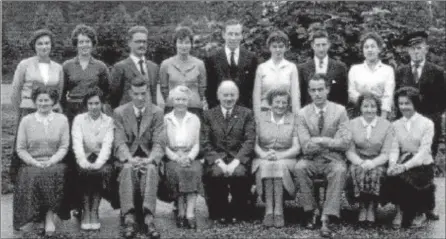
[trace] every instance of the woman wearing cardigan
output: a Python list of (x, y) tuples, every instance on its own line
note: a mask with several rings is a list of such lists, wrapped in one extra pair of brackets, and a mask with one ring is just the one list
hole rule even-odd
[(361, 47), (365, 60), (363, 63), (354, 65), (351, 68), (348, 75), (348, 87), (349, 101), (354, 104), (356, 104), (360, 95), (367, 93), (375, 94), (380, 99), (382, 112), (381, 115), (384, 118), (388, 118), (389, 114), (392, 110), (393, 96), (395, 88), (395, 82), (394, 71), (392, 67), (381, 62), (379, 55), (384, 47), (384, 40), (376, 33), (372, 32), (368, 32), (361, 37)]
[(396, 205), (397, 213), (393, 221), (394, 228), (400, 228), (402, 224), (417, 227), (422, 226), (426, 219), (425, 212), (432, 211), (435, 207), (434, 163), (431, 151), (431, 145), (433, 140), (434, 130), (434, 126), (432, 121), (417, 112), (420, 102), (420, 95), (417, 89), (410, 87), (404, 87), (395, 92), (395, 103), (398, 109), (401, 113), (402, 117), (393, 123), (395, 129), (396, 135), (389, 158), (389, 166), (387, 171), (388, 177), (384, 186), (383, 193), (385, 198)]
[(375, 222), (375, 214), (378, 198), (380, 194), (381, 180), (384, 176), (386, 171), (385, 165), (388, 159), (394, 137), (394, 131), (390, 122), (380, 117), (381, 109), (380, 101), (374, 94), (364, 94), (359, 97), (356, 109), (362, 115), (349, 121), (349, 127), (352, 134), (352, 141), (350, 149), (346, 153), (347, 159), (351, 162), (350, 171), (351, 180), (353, 181), (352, 195), (355, 201), (359, 202), (360, 210), (358, 218), (358, 222), (372, 224)]
[(52, 109), (57, 102), (59, 97), (58, 92), (54, 89), (44, 87), (40, 87), (33, 91), (31, 98), (34, 104), (37, 108), (37, 112), (24, 116), (20, 123), (17, 135), (17, 144), (16, 149), (19, 157), (23, 162), (18, 171), (17, 180), (14, 191), (14, 198), (13, 209), (14, 215), (13, 220), (14, 228), (17, 230), (26, 224), (32, 222), (37, 222), (37, 228), (39, 233), (51, 233), (55, 231), (54, 217), (56, 212), (60, 212), (62, 203), (65, 172), (66, 166), (62, 162), (67, 152), (69, 145), (69, 127), (67, 119), (63, 114), (53, 112)]
[(160, 86), (163, 97), (167, 102), (166, 103), (165, 113), (169, 113), (173, 108), (173, 104), (172, 100), (168, 98), (168, 92), (180, 84), (188, 87), (192, 93), (189, 100), (188, 111), (197, 114), (201, 119), (202, 112), (207, 109), (207, 103), (205, 99), (205, 92), (207, 83), (205, 66), (203, 61), (189, 54), (193, 45), (193, 33), (191, 29), (187, 27), (179, 27), (176, 31), (174, 37), (174, 43), (176, 46), (177, 54), (163, 61), (160, 67)]
[(292, 113), (296, 114), (300, 108), (300, 91), (297, 67), (295, 64), (285, 59), (284, 55), (289, 46), (289, 38), (283, 31), (276, 31), (271, 33), (266, 42), (271, 54), (271, 58), (267, 61), (259, 65), (256, 72), (253, 94), (253, 105), (256, 118), (260, 117), (261, 111), (267, 111), (271, 108), (268, 103), (267, 96), (269, 91), (276, 88), (282, 88), (287, 90), (291, 96), (291, 101), (289, 105)]
[(172, 102), (174, 107), (173, 111), (165, 115), (165, 124), (167, 135), (167, 145), (165, 149), (166, 154), (165, 173), (168, 195), (169, 200), (175, 200), (178, 208), (177, 219), (177, 226), (193, 229), (197, 227), (195, 215), (195, 211), (197, 195), (203, 193), (202, 174), (202, 168), (201, 163), (197, 158), (199, 151), (200, 120), (196, 115), (191, 113), (187, 110), (187, 106), (192, 93), (186, 86), (178, 86), (170, 91), (169, 98)]
[(296, 163), (300, 148), (297, 136), (297, 119), (293, 113), (289, 111), (291, 97), (286, 89), (273, 89), (268, 92), (267, 101), (271, 107), (271, 111), (262, 112), (258, 120), (255, 150), (257, 157), (252, 164), (252, 171), (256, 176), (256, 188), (259, 196), (266, 201), (265, 217), (263, 223), (267, 227), (284, 227), (283, 205), (284, 193), (292, 198), (295, 198), (295, 185), (292, 174), (292, 171)]
[[(12, 105), (16, 113), (16, 132), (22, 118), (26, 115), (36, 111), (36, 107), (31, 97), (33, 91), (40, 86), (52, 87), (58, 91), (58, 95), (61, 96), (63, 88), (63, 75), (62, 66), (50, 59), (50, 54), (54, 39), (54, 35), (48, 29), (41, 29), (34, 32), (32, 36), (29, 44), (36, 54), (36, 55), (21, 61), (18, 65), (15, 71), (12, 84), (12, 92), (11, 99)], [(21, 161), (18, 157), (14, 146), (13, 155), (11, 162), (11, 167), (10, 172), (11, 180), (15, 182), (17, 171), (20, 166)], [(57, 103), (54, 108), (60, 111), (60, 105)], [(13, 145), (17, 145), (15, 141)]]
[(109, 183), (112, 169), (111, 165), (107, 163), (110, 157), (114, 135), (114, 128), (113, 119), (102, 112), (102, 106), (104, 99), (101, 90), (97, 88), (93, 88), (86, 93), (83, 100), (83, 104), (87, 108), (88, 112), (77, 115), (74, 120), (72, 130), (72, 139), (73, 149), (78, 167), (79, 177), (79, 182), (83, 198), (83, 216), (81, 224), (81, 229), (86, 230), (99, 230), (101, 226), (99, 222), (99, 205), (102, 195)]

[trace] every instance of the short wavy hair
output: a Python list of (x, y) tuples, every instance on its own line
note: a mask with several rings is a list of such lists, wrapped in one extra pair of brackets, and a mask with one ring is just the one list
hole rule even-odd
[(225, 23), (224, 21), (223, 28), (223, 32), (226, 32), (227, 27), (230, 26), (237, 25), (241, 25), (242, 27), (242, 32), (243, 30), (243, 24), (240, 20), (236, 19), (231, 19), (227, 20)]
[(381, 115), (382, 111), (380, 98), (376, 95), (371, 93), (365, 93), (360, 95), (357, 102), (355, 106), (355, 116), (360, 116), (362, 112), (361, 113), (361, 108), (364, 101), (367, 100), (373, 100), (375, 103), (377, 107), (377, 115)]
[(377, 44), (378, 48), (383, 49), (385, 45), (383, 38), (377, 33), (375, 32), (367, 32), (363, 34), (360, 39), (360, 49), (362, 50), (366, 41), (369, 39), (370, 39), (374, 40)]
[(394, 99), (394, 103), (396, 107), (399, 114), (400, 116), (401, 112), (401, 110), (400, 112), (398, 101), (400, 97), (407, 97), (412, 103), (414, 107), (415, 111), (419, 112), (418, 111), (420, 110), (421, 102), (421, 95), (419, 90), (413, 87), (406, 86), (399, 89), (395, 92)]
[(193, 39), (194, 35), (192, 29), (189, 27), (185, 26), (181, 26), (176, 29), (174, 34), (173, 41), (174, 45), (176, 45), (177, 40), (182, 40), (188, 38), (190, 41), (192, 46), (193, 44)]
[(98, 41), (97, 38), (97, 34), (95, 30), (91, 27), (84, 24), (78, 24), (74, 29), (71, 34), (71, 37), (72, 45), (76, 47), (78, 43), (78, 36), (81, 34), (86, 35), (92, 42), (93, 46), (95, 46), (96, 45)]
[(53, 105), (57, 104), (59, 99), (59, 94), (58, 90), (52, 87), (48, 87), (43, 85), (40, 85), (32, 91), (32, 93), (31, 98), (34, 103), (36, 103), (36, 101), (39, 95), (44, 94), (48, 94), (51, 100), (53, 100)]
[(33, 32), (31, 37), (29, 43), (30, 48), (34, 50), (34, 52), (36, 52), (35, 45), (37, 40), (42, 37), (44, 36), (48, 36), (50, 38), (51, 46), (52, 48), (55, 36), (54, 35), (50, 30), (46, 29), (39, 29)]
[(267, 101), (270, 106), (271, 106), (275, 98), (279, 96), (285, 96), (287, 97), (288, 107), (291, 103), (291, 96), (288, 90), (282, 87), (278, 88), (275, 88), (270, 90), (267, 95)]
[(88, 103), (88, 99), (89, 100), (94, 97), (97, 96), (99, 97), (101, 103), (104, 103), (105, 98), (104, 97), (103, 91), (99, 88), (98, 87), (94, 87), (89, 89), (83, 98), (83, 105), (86, 107)]
[(139, 26), (134, 26), (129, 29), (127, 33), (127, 40), (131, 40), (132, 39), (134, 34), (137, 33), (143, 33), (147, 35), (148, 37), (148, 30), (145, 26), (137, 25)]
[(316, 73), (318, 74), (314, 74), (310, 77), (310, 81), (313, 80), (323, 80), (325, 84), (326, 87), (329, 88), (331, 87), (331, 80), (324, 74)]
[(178, 85), (169, 91), (168, 99), (170, 100), (174, 100), (172, 99), (179, 94), (184, 93), (187, 97), (189, 101), (193, 92), (186, 86), (182, 85)]
[(284, 33), (284, 32), (280, 30), (275, 30), (277, 31), (272, 32), (269, 36), (266, 41), (266, 43), (268, 47), (273, 43), (284, 43), (287, 48), (289, 45), (289, 39), (288, 35)]

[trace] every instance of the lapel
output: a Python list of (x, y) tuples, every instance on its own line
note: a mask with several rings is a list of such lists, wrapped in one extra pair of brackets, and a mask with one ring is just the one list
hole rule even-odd
[(225, 134), (227, 125), (226, 124), (225, 119), (222, 112), (221, 107), (219, 104), (218, 106), (213, 109), (214, 111), (213, 113), (212, 111), (212, 116), (215, 118), (218, 123), (220, 127), (217, 128), (220, 128), (223, 132), (223, 134)]
[(313, 103), (308, 105), (309, 107), (307, 113), (307, 125), (309, 125), (310, 134), (313, 136), (317, 136), (319, 135), (318, 122), (318, 117), (319, 117), (316, 111), (315, 112), (315, 107)]
[(137, 68), (135, 64), (131, 58), (130, 59), (130, 55), (126, 60), (127, 65), (129, 66), (130, 70), (134, 72), (134, 74), (138, 75), (139, 76), (141, 75), (140, 71)]
[(227, 134), (229, 134), (232, 129), (234, 125), (238, 120), (239, 116), (240, 118), (239, 113), (238, 107), (239, 106), (235, 105), (229, 121), (227, 126), (226, 133)]
[(239, 55), (238, 63), (237, 65), (239, 73), (239, 76), (243, 75), (244, 63), (245, 65), (247, 55), (245, 50), (241, 47), (240, 46)]
[(327, 77), (329, 77), (333, 81), (336, 80), (332, 77), (330, 76), (334, 75), (335, 66), (334, 65), (334, 60), (330, 58), (328, 58), (327, 68), (327, 72), (326, 73)]
[(125, 113), (124, 117), (127, 117), (128, 120), (133, 132), (135, 136), (138, 136), (137, 122), (135, 113), (133, 107), (133, 103), (129, 103), (124, 113)]
[(420, 78), (419, 76), (418, 84), (422, 84), (428, 81), (429, 79), (430, 78), (425, 75), (430, 71), (430, 65), (425, 59), (425, 63), (421, 71)]
[(143, 136), (142, 135), (151, 123), (153, 117), (152, 110), (152, 106), (151, 104), (147, 104), (141, 120), (141, 123), (139, 133), (139, 137)]
[[(36, 56), (34, 63), (35, 74), (34, 75), (39, 82), (40, 83), (44, 84), (45, 86), (44, 81), (40, 73), (39, 64), (38, 58)], [(49, 68), (50, 80), (51, 78), (51, 61), (50, 63), (50, 70)]]
[(228, 63), (224, 47), (218, 52), (217, 53), (217, 59), (219, 60), (219, 64), (221, 67), (223, 72), (229, 72), (229, 63)]
[(308, 78), (307, 80), (309, 81), (311, 76), (314, 74), (315, 74), (316, 70), (315, 66), (314, 59), (310, 59), (307, 63), (307, 65), (309, 72), (310, 73)]

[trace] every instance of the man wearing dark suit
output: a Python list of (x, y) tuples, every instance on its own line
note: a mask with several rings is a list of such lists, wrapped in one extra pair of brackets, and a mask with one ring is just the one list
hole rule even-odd
[(225, 41), (225, 45), (223, 49), (218, 50), (215, 54), (207, 58), (205, 61), (206, 68), (208, 76), (208, 83), (206, 92), (206, 96), (209, 108), (215, 107), (218, 103), (217, 96), (217, 88), (220, 83), (225, 80), (230, 80), (234, 81), (242, 93), (238, 102), (238, 104), (247, 108), (252, 109), (252, 94), (254, 83), (255, 74), (258, 63), (256, 56), (252, 53), (240, 46), (243, 36), (242, 34), (243, 26), (238, 20), (230, 20), (226, 22), (222, 35)]
[(303, 158), (296, 163), (295, 170), (295, 175), (298, 187), (302, 195), (302, 203), (306, 216), (307, 222), (306, 227), (313, 230), (315, 226), (315, 219), (317, 215), (317, 204), (314, 193), (313, 186), (313, 178), (322, 177), (327, 180), (326, 196), (321, 215), (322, 227), (320, 232), (322, 237), (331, 237), (332, 233), (328, 226), (329, 222), (329, 216), (340, 217), (340, 211), (342, 194), (347, 176), (347, 168), (345, 155), (345, 151), (349, 148), (351, 140), (351, 135), (345, 126), (348, 121), (347, 111), (344, 106), (328, 101), (327, 97), (330, 87), (330, 80), (321, 75), (317, 74), (310, 79), (308, 90), (313, 102), (306, 106), (299, 111), (298, 119), (298, 138), (302, 146)]
[[(247, 219), (246, 210), (248, 206), (248, 201), (251, 186), (250, 173), (251, 163), (254, 150), (255, 136), (255, 122), (253, 114), (251, 110), (241, 106), (237, 106), (236, 103), (239, 94), (239, 90), (234, 82), (229, 80), (222, 82), (218, 89), (218, 97), (220, 104), (204, 113), (202, 125), (201, 142), (205, 161), (204, 166), (204, 172), (205, 186), (210, 219), (217, 220), (222, 223), (229, 222), (233, 223), (241, 219)], [(228, 201), (228, 195), (230, 192), (232, 198), (230, 204)]]
[[(446, 85), (444, 71), (438, 66), (426, 61), (426, 56), (428, 52), (427, 38), (428, 36), (426, 32), (416, 32), (409, 34), (406, 38), (406, 42), (411, 60), (410, 64), (402, 66), (396, 71), (396, 89), (406, 86), (411, 86), (416, 88), (420, 91), (421, 99), (421, 104), (417, 110), (429, 118), (434, 122), (435, 132), (432, 147), (432, 153), (434, 158), (438, 150), (439, 140), (441, 133), (441, 115), (445, 112), (446, 106)], [(426, 213), (428, 219), (438, 220), (438, 216), (434, 212), (434, 205), (432, 205), (432, 209)]]
[(129, 93), (131, 79), (142, 76), (146, 80), (150, 93), (148, 96), (155, 105), (156, 103), (156, 98), (159, 68), (158, 65), (151, 61), (146, 59), (144, 55), (146, 54), (147, 48), (148, 30), (143, 26), (133, 26), (128, 32), (128, 43), (130, 50), (130, 56), (114, 65), (111, 71), (111, 76), (109, 100), (112, 108), (115, 108), (131, 101)]
[(331, 82), (331, 88), (328, 96), (328, 100), (342, 105), (346, 107), (348, 102), (347, 68), (345, 64), (339, 61), (329, 58), (328, 53), (330, 46), (329, 34), (324, 30), (317, 30), (312, 34), (311, 41), (311, 45), (314, 52), (314, 58), (310, 59), (306, 62), (298, 66), (299, 77), (301, 89), (301, 107), (311, 103), (311, 98), (308, 92), (308, 83), (312, 76), (316, 74), (324, 74)]
[(121, 213), (124, 219), (125, 230), (123, 235), (127, 238), (133, 237), (135, 233), (135, 227), (137, 224), (141, 227), (146, 230), (150, 238), (159, 238), (160, 234), (156, 231), (154, 223), (154, 215), (156, 208), (156, 204), (158, 184), (158, 165), (164, 154), (164, 115), (162, 110), (148, 101), (148, 86), (145, 78), (140, 77), (132, 80), (129, 92), (132, 101), (121, 106), (115, 109), (115, 137), (114, 142), (115, 148), (114, 153), (123, 166), (118, 178)]

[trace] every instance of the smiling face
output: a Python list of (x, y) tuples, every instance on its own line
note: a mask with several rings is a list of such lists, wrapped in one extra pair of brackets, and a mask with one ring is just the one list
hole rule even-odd
[(189, 98), (187, 94), (187, 93), (179, 91), (173, 97), (172, 95), (172, 100), (173, 106), (176, 111), (180, 111), (182, 112), (187, 111), (188, 107)]
[(402, 96), (398, 97), (398, 106), (401, 113), (404, 117), (409, 118), (415, 113), (415, 108), (411, 100), (406, 96)]
[(330, 43), (328, 39), (329, 38), (322, 37), (324, 38), (315, 38), (312, 43), (311, 46), (313, 50), (316, 57), (320, 59), (322, 59), (326, 57), (328, 53), (328, 51), (330, 47)]
[(84, 56), (89, 56), (91, 53), (93, 46), (92, 40), (86, 35), (82, 34), (79, 34), (77, 38), (77, 44), (78, 54)]
[(281, 116), (285, 114), (287, 112), (289, 104), (289, 99), (287, 95), (277, 95), (279, 96), (275, 96), (272, 100), (271, 109), (273, 113), (278, 115)]
[(316, 80), (313, 79), (309, 81), (308, 90), (311, 98), (313, 102), (316, 106), (323, 106), (327, 100), (327, 98), (329, 91), (329, 87), (327, 87), (324, 80), (320, 79)]
[(192, 43), (189, 37), (186, 37), (182, 39), (177, 39), (176, 43), (177, 53), (181, 55), (187, 55), (189, 54), (192, 47)]
[(43, 114), (47, 114), (51, 111), (54, 104), (54, 102), (49, 95), (50, 94), (44, 93), (42, 93), (37, 96), (35, 104), (38, 112)]
[(363, 53), (365, 57), (366, 61), (377, 61), (379, 58), (379, 54), (381, 51), (381, 50), (377, 43), (374, 39), (370, 38), (364, 42), (363, 49)]
[(284, 54), (287, 50), (286, 44), (282, 42), (274, 42), (270, 43), (269, 49), (271, 53), (271, 58), (278, 60), (280, 60), (284, 58)]
[(241, 42), (243, 38), (242, 31), (243, 27), (241, 24), (238, 24), (234, 25), (228, 25), (222, 34), (223, 39), (225, 40), (225, 44), (229, 49), (234, 50), (239, 47)]
[(51, 39), (49, 36), (45, 35), (37, 39), (35, 43), (35, 50), (37, 55), (44, 58), (49, 56), (51, 49)]
[(375, 101), (375, 100), (368, 98), (370, 99), (364, 99), (361, 105), (361, 113), (364, 118), (368, 121), (370, 122), (371, 121), (377, 116), (378, 111), (378, 107)]
[(93, 116), (99, 116), (101, 112), (102, 104), (100, 99), (99, 96), (94, 96), (89, 99), (88, 98), (87, 104), (87, 108), (89, 113)]
[(148, 38), (147, 34), (140, 32), (135, 32), (132, 37), (129, 41), (129, 45), (131, 53), (138, 57), (140, 57), (144, 56), (147, 50), (147, 46)]
[(412, 61), (415, 62), (419, 63), (425, 60), (426, 56), (428, 52), (428, 47), (426, 43), (425, 42), (421, 42), (421, 43), (413, 45), (408, 48), (408, 52)]
[(229, 109), (233, 108), (236, 103), (238, 99), (239, 95), (238, 91), (234, 87), (228, 86), (223, 86), (225, 87), (221, 87), (218, 92), (218, 98), (222, 107)]

